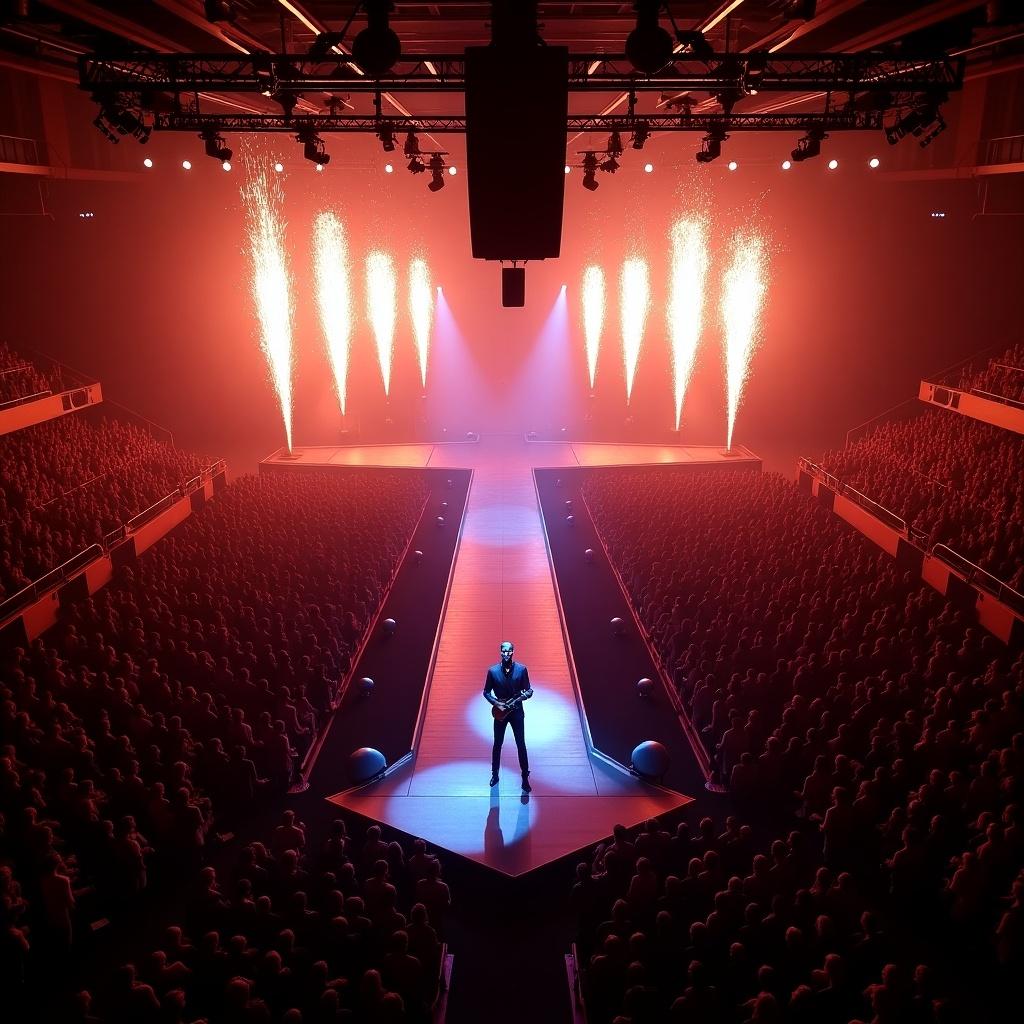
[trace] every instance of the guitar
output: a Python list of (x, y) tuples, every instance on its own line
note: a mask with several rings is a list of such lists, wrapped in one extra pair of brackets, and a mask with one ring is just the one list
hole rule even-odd
[(521, 692), (520, 694), (501, 704), (492, 706), (492, 715), (495, 720), (499, 722), (505, 721), (516, 707), (526, 699), (527, 695)]

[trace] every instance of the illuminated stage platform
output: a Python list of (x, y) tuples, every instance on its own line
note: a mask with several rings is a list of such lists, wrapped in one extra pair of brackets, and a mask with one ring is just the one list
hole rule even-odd
[[(527, 443), (519, 436), (484, 436), (479, 443), (296, 448), (297, 460), (271, 456), (265, 464), (313, 467), (381, 466), (473, 468), (474, 475), (435, 662), (412, 759), (382, 781), (334, 795), (331, 802), (419, 837), (508, 875), (520, 875), (603, 839), (617, 821), (630, 826), (691, 802), (691, 797), (647, 784), (611, 766), (590, 751), (569, 666), (532, 472), (533, 468), (654, 464), (724, 464), (758, 460), (751, 452), (724, 456), (721, 448), (621, 444)], [(498, 660), (498, 644), (505, 638), (515, 642), (517, 659), (528, 665), (536, 696), (525, 708), (533, 793), (524, 797), (511, 730), (505, 738), (500, 786), (489, 790), (492, 718), (481, 694), (486, 667)]]

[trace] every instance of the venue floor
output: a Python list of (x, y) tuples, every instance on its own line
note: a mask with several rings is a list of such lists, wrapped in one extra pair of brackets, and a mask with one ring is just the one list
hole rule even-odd
[[(532, 472), (537, 467), (736, 462), (719, 448), (680, 446), (579, 443), (528, 443), (518, 436), (484, 436), (479, 443), (429, 444), (296, 448), (290, 460), (277, 453), (265, 462), (301, 466), (469, 467), (474, 474), (431, 678), (412, 758), (381, 781), (332, 795), (332, 802), (510, 875), (520, 875), (603, 838), (617, 821), (629, 826), (691, 802), (691, 797), (647, 784), (615, 768), (591, 752), (570, 669)], [(526, 707), (526, 735), (530, 758), (532, 795), (522, 794), (514, 740), (509, 729), (504, 743), (500, 784), (489, 790), (492, 718), (481, 694), (486, 667), (498, 661), (498, 644), (507, 638), (516, 644), (516, 659), (527, 665), (536, 695)], [(740, 458), (755, 458), (744, 449)]]

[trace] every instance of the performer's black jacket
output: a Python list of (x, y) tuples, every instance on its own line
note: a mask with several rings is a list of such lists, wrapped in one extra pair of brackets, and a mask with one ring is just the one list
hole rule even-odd
[[(507, 676), (501, 664), (492, 665), (487, 671), (482, 695), (492, 704), (509, 700), (518, 695), (523, 691), (531, 691), (528, 670), (526, 666), (513, 661), (511, 671)], [(521, 715), (525, 714), (521, 703), (513, 710), (512, 715)]]

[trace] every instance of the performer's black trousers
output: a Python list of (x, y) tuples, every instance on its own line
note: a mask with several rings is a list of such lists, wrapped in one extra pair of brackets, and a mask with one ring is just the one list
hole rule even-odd
[(527, 748), (525, 743), (524, 714), (514, 715), (503, 721), (494, 720), (494, 741), (492, 751), (492, 773), (498, 775), (500, 763), (500, 755), (507, 726), (511, 725), (517, 747), (520, 768), (523, 773), (529, 772)]

